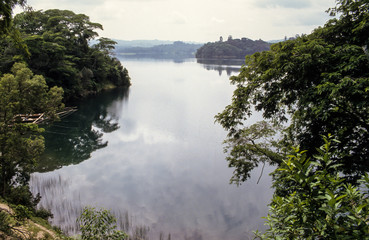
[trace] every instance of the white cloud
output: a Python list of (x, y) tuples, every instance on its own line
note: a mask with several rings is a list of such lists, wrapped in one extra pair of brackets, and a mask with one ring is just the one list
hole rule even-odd
[(215, 17), (212, 17), (211, 20), (212, 22), (219, 23), (223, 23), (226, 21), (223, 19), (219, 19)]
[(136, 128), (134, 132), (119, 134), (118, 138), (123, 142), (131, 142), (142, 141), (146, 144), (152, 145), (153, 144), (166, 144), (173, 143), (177, 141), (176, 139), (171, 133), (158, 130), (152, 129), (146, 126), (141, 126), (137, 128)]
[(152, 39), (198, 41), (202, 42), (217, 41), (220, 35), (226, 36), (231, 35), (235, 37), (247, 37), (253, 39), (262, 39), (266, 40), (283, 38), (285, 35), (292, 36), (303, 33), (309, 33), (316, 27), (325, 23), (329, 17), (324, 11), (335, 4), (335, 0), (211, 0), (90, 0), (28, 0), (28, 3), (36, 9), (48, 9), (52, 8), (69, 9), (77, 13), (83, 13), (90, 16), (91, 21), (101, 23), (104, 27), (104, 31), (101, 35), (107, 37), (119, 39)]
[(176, 11), (175, 11), (171, 13), (171, 18), (173, 23), (176, 24), (187, 24), (188, 22), (188, 20), (186, 16)]
[(264, 8), (279, 8), (277, 7), (286, 8), (294, 8), (298, 9), (311, 7), (311, 2), (307, 0), (277, 0), (279, 1), (273, 0), (257, 0), (255, 3), (256, 6)]

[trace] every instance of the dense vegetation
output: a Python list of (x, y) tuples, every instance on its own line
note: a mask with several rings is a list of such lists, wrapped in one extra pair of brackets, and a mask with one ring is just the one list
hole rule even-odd
[(79, 222), (81, 230), (81, 240), (99, 240), (103, 239), (112, 240), (121, 240), (128, 239), (128, 235), (122, 231), (116, 230), (116, 219), (112, 213), (108, 210), (102, 209), (97, 209), (90, 207), (85, 207), (83, 210), (81, 215), (77, 221)]
[[(321, 142), (321, 135), (333, 134), (340, 142), (339, 147), (341, 155), (334, 160), (343, 165), (339, 168), (348, 176), (356, 177), (369, 170), (369, 62), (368, 46), (369, 42), (369, 25), (367, 21), (369, 4), (364, 1), (338, 1), (338, 7), (330, 10), (331, 14), (339, 13), (339, 18), (335, 18), (327, 22), (325, 26), (317, 29), (311, 35), (304, 35), (293, 40), (278, 43), (271, 46), (271, 50), (255, 54), (246, 58), (246, 63), (242, 68), (240, 74), (231, 78), (231, 82), (237, 86), (232, 99), (232, 103), (216, 116), (216, 120), (228, 131), (229, 155), (228, 159), (231, 167), (237, 167), (233, 180), (239, 182), (246, 180), (251, 169), (258, 165), (260, 161), (267, 161), (273, 163), (280, 163), (291, 146), (299, 145), (301, 149), (308, 150), (310, 155), (314, 155)], [(244, 126), (254, 111), (261, 111), (265, 120), (252, 126)], [(281, 139), (273, 138), (277, 137), (276, 133), (280, 133)]]
[(220, 37), (220, 41), (211, 43), (207, 43), (197, 50), (196, 54), (196, 58), (211, 59), (244, 59), (246, 55), (250, 55), (256, 52), (259, 52), (269, 50), (270, 44), (264, 41), (260, 40), (253, 41), (253, 40), (247, 38), (237, 39), (233, 39), (230, 35), (227, 41), (223, 41), (223, 37)]
[[(234, 167), (234, 174), (231, 181), (240, 184), (248, 178), (251, 170), (260, 164), (271, 163), (279, 166), (273, 176), (275, 191), (270, 208), (271, 213), (267, 219), (267, 223), (270, 228), (262, 238), (269, 239), (368, 239), (369, 220), (369, 194), (368, 190), (369, 148), (369, 7), (368, 1), (352, 0), (336, 0), (337, 5), (328, 11), (334, 18), (328, 21), (324, 27), (317, 28), (310, 34), (272, 45), (270, 51), (259, 52), (247, 57), (239, 75), (231, 78), (231, 83), (236, 85), (231, 104), (216, 116), (216, 120), (229, 132), (226, 142), (227, 159), (230, 167)], [(247, 121), (257, 111), (262, 113), (264, 120), (247, 127)], [(292, 146), (299, 146), (296, 151), (291, 152)]]
[(186, 43), (179, 41), (177, 41), (172, 44), (163, 44), (150, 47), (141, 47), (121, 48), (117, 48), (116, 52), (120, 55), (140, 57), (145, 57), (166, 58), (174, 59), (183, 58), (191, 58), (195, 56), (196, 50), (202, 46), (202, 44), (192, 44)]
[[(215, 118), (228, 132), (227, 146), (229, 166), (236, 168), (232, 181), (239, 184), (247, 179), (251, 170), (261, 163), (277, 164), (279, 168), (272, 174), (275, 190), (267, 222), (270, 228), (259, 238), (274, 239), (368, 239), (369, 219), (369, 178), (367, 174), (369, 165), (369, 2), (362, 0), (337, 0), (337, 6), (329, 10), (330, 14), (337, 17), (327, 22), (325, 26), (317, 29), (311, 34), (272, 45), (269, 51), (257, 50), (255, 54), (246, 57), (246, 62), (239, 75), (231, 78), (231, 82), (237, 86), (231, 104)], [(130, 84), (127, 72), (110, 54), (115, 44), (109, 39), (101, 38), (91, 47), (88, 42), (98, 35), (94, 30), (103, 28), (100, 24), (90, 22), (87, 16), (69, 11), (53, 10), (21, 13), (12, 22), (11, 9), (17, 4), (25, 4), (22, 0), (11, 0), (0, 3), (0, 59), (0, 196), (16, 205), (18, 218), (28, 218), (39, 214), (45, 217), (49, 216), (47, 212), (40, 213), (34, 209), (40, 197), (33, 197), (28, 188), (29, 176), (45, 146), (37, 124), (23, 122), (20, 113), (29, 114), (43, 112), (45, 118), (52, 120), (56, 118), (56, 113), (64, 107), (62, 101), (63, 91), (67, 98), (83, 96), (91, 92), (96, 92), (110, 85), (121, 86)], [(98, 234), (127, 238), (123, 232), (115, 231), (114, 219), (108, 211), (100, 212), (86, 209), (80, 220), (86, 238), (94, 237)], [(251, 42), (247, 39), (229, 39), (225, 42), (221, 41), (198, 50), (199, 58), (238, 58), (253, 53), (249, 48), (241, 47), (242, 42)], [(261, 111), (265, 120), (245, 128), (247, 121), (254, 111)], [(11, 225), (9, 218), (0, 210), (0, 231), (10, 231)], [(101, 224), (94, 220), (105, 220)], [(292, 152), (293, 146), (300, 146)]]
[[(25, 0), (11, 0), (1, 1), (0, 6), (0, 151), (0, 200), (12, 204), (15, 212), (5, 212), (3, 205), (0, 209), (0, 237), (6, 235), (8, 239), (28, 239), (34, 236), (34, 232), (30, 232), (24, 228), (15, 228), (26, 219), (41, 217), (47, 219), (51, 214), (45, 210), (35, 210), (41, 196), (33, 196), (29, 189), (29, 179), (44, 149), (44, 139), (40, 134), (44, 131), (33, 120), (29, 121), (32, 116), (37, 115), (39, 119), (50, 121), (58, 119), (58, 112), (64, 109), (63, 98), (67, 100), (84, 96), (92, 92), (97, 92), (108, 87), (128, 86), (130, 84), (127, 70), (120, 63), (117, 59), (111, 57), (115, 42), (101, 37), (95, 45), (90, 46), (89, 41), (98, 36), (94, 30), (103, 28), (100, 24), (90, 22), (87, 16), (64, 10), (33, 11), (28, 10), (12, 18), (12, 9), (17, 5), (25, 6)], [(54, 238), (49, 236), (44, 239)]]
[(36, 74), (39, 74), (44, 76), (49, 87), (58, 86), (63, 88), (65, 100), (81, 97), (93, 92), (98, 92), (105, 88), (113, 86), (128, 86), (130, 83), (127, 69), (123, 67), (118, 59), (111, 57), (115, 42), (106, 38), (99, 38), (96, 44), (90, 46), (88, 42), (99, 36), (95, 30), (103, 28), (100, 24), (91, 22), (88, 16), (81, 14), (76, 14), (67, 10), (62, 10), (54, 9), (45, 11), (27, 11), (17, 15), (14, 19), (14, 27), (20, 32), (23, 42), (27, 47), (27, 49), (21, 49), (16, 46), (11, 38), (2, 38), (0, 44), (1, 72), (8, 72), (12, 65), (16, 62), (21, 60), (27, 63), (28, 67)]
[(318, 239), (369, 239), (369, 225), (368, 221), (369, 217), (369, 175), (365, 174), (358, 182), (362, 187), (358, 187), (346, 182), (344, 178), (339, 174), (338, 167), (334, 160), (335, 157), (338, 153), (336, 149), (336, 142), (329, 136), (324, 138), (324, 144), (318, 149), (319, 153), (312, 158), (307, 158), (307, 153), (297, 148), (288, 158), (283, 161), (278, 169), (273, 173), (275, 178), (274, 183), (275, 193), (271, 202), (269, 214), (267, 218), (267, 224), (270, 228), (263, 234), (259, 235), (259, 239), (299, 239), (303, 240)]
[[(43, 130), (34, 123), (25, 123), (19, 113), (25, 113), (30, 114), (43, 112), (43, 118), (51, 120), (55, 119), (57, 111), (63, 109), (62, 99), (63, 91), (60, 87), (55, 87), (49, 88), (43, 76), (39, 75), (34, 75), (30, 69), (28, 69), (24, 63), (15, 63), (11, 70), (11, 73), (4, 74), (0, 79), (0, 199), (4, 198), (7, 201), (15, 205), (18, 212), (22, 218), (28, 218), (32, 216), (37, 216), (36, 206), (41, 196), (33, 196), (29, 189), (29, 185), (30, 174), (33, 170), (44, 148), (44, 139), (40, 134)], [(5, 218), (0, 220), (0, 231), (10, 231), (13, 224), (4, 213), (0, 209), (0, 217)], [(46, 214), (45, 217), (50, 216)]]
[(44, 148), (44, 144), (43, 137), (38, 134), (43, 131), (35, 123), (24, 123), (18, 113), (25, 113), (30, 114), (42, 112), (45, 113), (43, 117), (51, 120), (56, 117), (56, 112), (63, 108), (62, 100), (63, 90), (59, 87), (53, 87), (49, 89), (43, 77), (39, 75), (35, 75), (22, 63), (15, 63), (12, 69), (12, 73), (4, 74), (0, 79), (0, 154), (0, 197), (7, 198), (13, 203), (25, 205), (32, 207), (33, 198), (27, 199), (30, 194), (28, 188), (28, 182), (33, 168)]

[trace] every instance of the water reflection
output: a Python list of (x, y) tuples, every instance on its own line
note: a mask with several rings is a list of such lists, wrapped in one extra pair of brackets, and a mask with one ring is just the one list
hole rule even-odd
[(220, 77), (222, 75), (223, 71), (225, 71), (228, 77), (229, 76), (239, 73), (240, 70), (245, 61), (242, 59), (197, 59), (197, 63), (202, 64), (205, 69), (218, 71)]
[[(49, 150), (48, 155), (59, 155), (67, 163), (55, 163), (43, 162), (44, 169), (58, 169), (50, 172), (33, 174), (31, 185), (34, 193), (40, 192), (42, 196), (40, 204), (54, 213), (53, 223), (72, 234), (79, 209), (86, 205), (98, 206), (110, 209), (115, 213), (130, 213), (136, 226), (146, 226), (150, 228), (148, 235), (149, 239), (158, 239), (163, 235), (171, 234), (172, 239), (209, 239), (213, 240), (234, 239), (247, 239), (252, 236), (252, 231), (264, 227), (261, 217), (267, 214), (267, 204), (271, 197), (269, 176), (264, 176), (257, 186), (260, 169), (255, 169), (250, 181), (240, 187), (228, 184), (233, 170), (228, 168), (221, 145), (227, 133), (218, 125), (214, 125), (214, 115), (222, 110), (231, 98), (234, 87), (230, 85), (228, 76), (220, 76), (214, 71), (206, 71), (201, 65), (194, 61), (178, 63), (144, 59), (139, 61), (124, 61), (125, 66), (129, 69), (133, 84), (130, 89), (128, 103), (126, 93), (121, 96), (108, 93), (81, 104), (79, 115), (71, 116), (80, 118), (72, 120), (84, 125), (85, 132), (97, 131), (104, 134), (98, 137), (99, 145), (92, 139), (93, 144), (83, 141), (88, 146), (104, 146), (95, 151), (93, 147), (86, 147), (86, 154), (80, 154), (82, 159), (88, 157), (86, 162), (77, 158), (79, 150), (71, 149), (81, 140), (76, 136), (70, 136), (62, 142), (54, 144), (54, 151)], [(72, 160), (80, 163), (72, 165)], [(64, 120), (57, 125), (66, 124)], [(54, 138), (61, 137), (57, 133)]]
[(104, 133), (109, 133), (116, 130), (120, 127), (118, 122), (121, 110), (121, 106), (115, 106), (115, 111), (107, 111), (112, 103), (116, 104), (120, 102), (122, 104), (128, 100), (128, 89), (112, 89), (105, 93), (91, 97), (77, 104), (78, 111), (67, 117), (61, 121), (55, 123), (50, 126), (45, 126), (45, 151), (35, 171), (44, 172), (51, 171), (72, 164), (77, 164), (90, 158), (93, 151), (106, 147), (109, 142), (103, 140)]

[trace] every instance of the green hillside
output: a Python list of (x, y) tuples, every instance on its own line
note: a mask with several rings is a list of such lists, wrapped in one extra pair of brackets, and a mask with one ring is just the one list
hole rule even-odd
[(266, 42), (262, 40), (256, 40), (256, 41), (246, 38), (238, 39), (234, 39), (230, 36), (227, 41), (223, 41), (222, 36), (218, 42), (210, 42), (204, 45), (196, 51), (196, 58), (217, 59), (244, 59), (246, 55), (250, 55), (256, 52), (259, 52), (269, 50), (271, 44)]

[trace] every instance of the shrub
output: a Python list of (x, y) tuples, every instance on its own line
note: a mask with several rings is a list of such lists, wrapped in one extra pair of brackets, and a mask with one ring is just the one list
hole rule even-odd
[(270, 211), (266, 223), (269, 227), (265, 234), (261, 235), (257, 232), (257, 237), (261, 239), (369, 239), (369, 178), (368, 173), (354, 185), (347, 182), (342, 174), (337, 170), (339, 165), (334, 163), (336, 152), (332, 147), (333, 140), (329, 137), (324, 138), (325, 143), (319, 150), (319, 154), (312, 159), (306, 158), (306, 152), (295, 149), (295, 153), (288, 158), (274, 173), (274, 187), (276, 190), (270, 205)]
[(128, 239), (128, 235), (122, 231), (116, 230), (116, 219), (113, 215), (109, 210), (101, 209), (98, 210), (94, 208), (90, 207), (85, 207), (82, 212), (81, 216), (77, 220), (80, 226), (81, 232), (81, 236), (82, 240), (121, 240)]
[(15, 216), (16, 220), (21, 221), (25, 221), (23, 220), (27, 219), (31, 218), (32, 214), (32, 212), (25, 206), (21, 205), (17, 205), (14, 210), (15, 210)]

